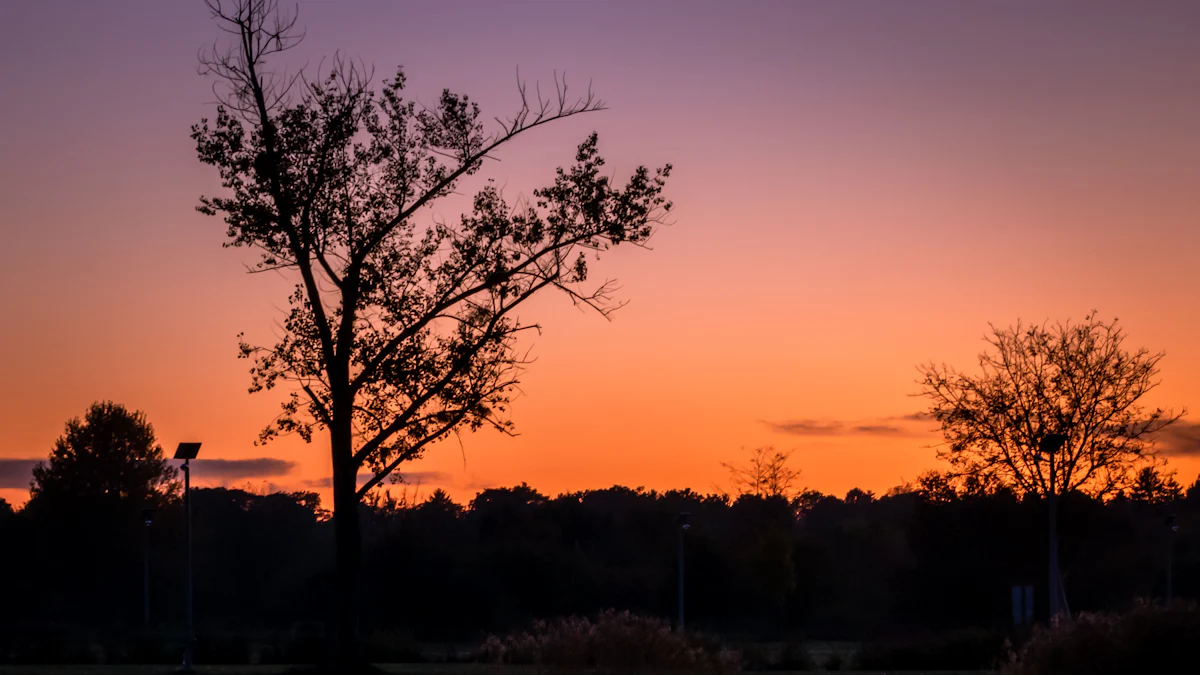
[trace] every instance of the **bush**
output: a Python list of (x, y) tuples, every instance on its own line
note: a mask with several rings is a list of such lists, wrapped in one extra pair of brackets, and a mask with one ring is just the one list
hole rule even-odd
[(591, 620), (579, 617), (535, 622), (531, 630), (501, 638), (490, 636), (480, 649), (480, 659), (492, 663), (536, 665), (538, 672), (550, 673), (579, 671), (586, 669), (616, 673), (649, 672), (725, 673), (736, 669), (715, 640), (694, 634), (683, 635), (673, 631), (664, 620), (608, 610)]
[(1004, 634), (990, 631), (972, 629), (951, 632), (920, 639), (881, 642), (864, 645), (855, 655), (854, 662), (856, 668), (866, 670), (974, 670), (990, 668), (1006, 659), (1007, 641)]
[(1004, 675), (1101, 675), (1142, 672), (1149, 673), (1179, 672), (1181, 665), (1194, 662), (1195, 645), (1200, 639), (1200, 613), (1195, 604), (1178, 603), (1169, 607), (1142, 605), (1123, 615), (1108, 613), (1085, 613), (1072, 620), (1059, 621), (1052, 628), (1038, 627), (1030, 639), (1000, 672)]

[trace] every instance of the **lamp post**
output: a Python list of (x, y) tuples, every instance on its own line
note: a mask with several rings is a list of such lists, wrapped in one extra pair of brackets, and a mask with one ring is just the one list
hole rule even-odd
[(1048, 462), (1048, 472), (1049, 478), (1047, 495), (1048, 505), (1048, 531), (1049, 557), (1048, 588), (1049, 616), (1052, 621), (1061, 612), (1061, 581), (1059, 573), (1059, 558), (1057, 524), (1057, 481), (1055, 456), (1069, 438), (1062, 434), (1053, 433), (1047, 435), (1040, 440), (1038, 448), (1039, 457), (1045, 455)]
[(686, 511), (680, 513), (677, 519), (678, 529), (678, 618), (677, 629), (681, 634), (684, 630), (685, 626), (684, 597), (685, 599), (684, 534), (690, 527), (688, 520), (690, 513)]
[(149, 631), (150, 625), (150, 527), (152, 523), (154, 512), (154, 508), (146, 508), (142, 510), (143, 530), (144, 573), (143, 582), (143, 613), (144, 627)]
[(1173, 552), (1174, 538), (1180, 527), (1176, 523), (1176, 516), (1173, 514), (1167, 517), (1166, 523), (1168, 527), (1167, 562), (1166, 570), (1167, 574), (1166, 583), (1166, 603), (1169, 604), (1173, 601)]
[(185, 645), (180, 672), (185, 673), (194, 673), (194, 661), (193, 590), (193, 572), (190, 493), (190, 460), (196, 458), (201, 444), (197, 443), (180, 443), (173, 458), (183, 460), (182, 469), (184, 473), (185, 483), (184, 501), (185, 513), (186, 549), (186, 575), (185, 614), (186, 628)]

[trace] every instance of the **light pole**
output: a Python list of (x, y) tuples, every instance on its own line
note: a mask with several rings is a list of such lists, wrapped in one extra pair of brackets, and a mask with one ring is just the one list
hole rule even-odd
[(1166, 597), (1166, 602), (1169, 606), (1173, 599), (1173, 550), (1174, 538), (1180, 527), (1175, 522), (1176, 516), (1173, 514), (1167, 517), (1166, 523), (1168, 527), (1167, 562)]
[(685, 511), (680, 513), (677, 519), (678, 527), (678, 617), (677, 629), (681, 634), (684, 630), (685, 626), (684, 599), (685, 595), (684, 538), (684, 534), (690, 527), (688, 520), (690, 513)]
[(185, 479), (185, 490), (184, 494), (186, 545), (187, 554), (186, 559), (186, 583), (185, 602), (186, 640), (180, 672), (187, 673), (194, 673), (194, 662), (193, 591), (193, 572), (190, 493), (190, 460), (196, 458), (201, 444), (197, 443), (180, 443), (173, 458), (183, 460), (182, 468)]
[(144, 533), (143, 538), (144, 560), (143, 595), (143, 617), (146, 630), (150, 629), (150, 527), (152, 523), (154, 512), (154, 508), (146, 508), (142, 510), (143, 529)]
[(1039, 441), (1038, 454), (1047, 456), (1049, 478), (1047, 495), (1048, 503), (1048, 532), (1049, 556), (1048, 588), (1049, 616), (1052, 622), (1061, 611), (1061, 582), (1059, 572), (1059, 558), (1057, 524), (1057, 480), (1055, 456), (1069, 438), (1065, 435), (1054, 433), (1045, 436)]

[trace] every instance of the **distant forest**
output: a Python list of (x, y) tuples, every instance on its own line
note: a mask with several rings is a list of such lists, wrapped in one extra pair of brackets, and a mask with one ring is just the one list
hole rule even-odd
[[(421, 499), (378, 495), (360, 507), (364, 526), (364, 631), (394, 630), (422, 641), (470, 640), (522, 627), (534, 618), (591, 613), (614, 608), (673, 618), (676, 611), (680, 512), (690, 512), (684, 540), (687, 627), (746, 638), (867, 639), (907, 636), (964, 627), (999, 628), (1012, 625), (1011, 586), (1034, 585), (1040, 617), (1045, 611), (1047, 537), (1045, 500), (1017, 498), (1005, 489), (965, 490), (929, 473), (918, 482), (877, 495), (856, 489), (841, 497), (806, 490), (793, 497), (702, 495), (688, 490), (659, 492), (618, 487), (548, 497), (527, 486), (484, 490), (465, 507), (438, 490)], [(88, 630), (141, 630), (145, 556), (148, 550), (151, 629), (168, 632), (181, 624), (185, 550), (182, 504), (175, 492), (154, 513), (150, 526), (128, 500), (65, 497), (16, 511), (0, 502), (0, 563), (5, 631), (51, 626)], [(332, 523), (315, 492), (259, 494), (236, 489), (193, 489), (197, 632), (297, 630), (297, 626), (320, 626), (330, 615), (333, 566)], [(1200, 481), (1185, 489), (1149, 470), (1135, 488), (1104, 502), (1073, 493), (1061, 503), (1062, 569), (1070, 610), (1118, 609), (1165, 594), (1168, 552), (1173, 550), (1174, 595), (1183, 599), (1200, 597)]]

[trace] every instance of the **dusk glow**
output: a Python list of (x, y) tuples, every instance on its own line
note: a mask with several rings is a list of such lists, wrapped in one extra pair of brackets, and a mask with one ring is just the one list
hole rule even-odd
[[(1091, 310), (1120, 319), (1132, 346), (1167, 352), (1149, 404), (1200, 410), (1200, 273), (1200, 7), (1197, 3), (745, 2), (305, 3), (298, 5), (306, 40), (272, 65), (314, 68), (335, 51), (375, 66), (378, 80), (404, 66), (409, 95), (433, 104), (444, 87), (481, 102), (485, 119), (514, 113), (517, 75), (546, 87), (564, 71), (573, 92), (591, 87), (609, 107), (523, 134), (423, 219), (454, 221), (489, 178), (514, 199), (548, 183), (592, 130), (618, 182), (638, 164), (675, 166), (665, 194), (676, 205), (648, 251), (622, 246), (594, 265), (593, 275), (618, 279), (625, 306), (608, 321), (555, 293), (536, 298), (519, 315), (543, 327), (511, 412), (516, 438), (485, 431), (443, 441), (400, 471), (425, 494), (439, 487), (463, 503), (482, 489), (525, 482), (546, 493), (621, 485), (706, 490), (727, 488), (722, 462), (739, 461), (758, 445), (790, 449), (804, 485), (838, 495), (854, 486), (882, 492), (936, 466), (934, 424), (918, 417), (918, 365), (934, 361), (971, 369), (990, 325), (1081, 319)], [(284, 438), (256, 448), (257, 433), (278, 414), (279, 391), (249, 395), (248, 362), (236, 359), (239, 332), (262, 343), (275, 337), (292, 281), (282, 273), (246, 274), (254, 254), (224, 247), (225, 226), (194, 211), (200, 195), (220, 192), (216, 170), (197, 162), (190, 126), (215, 114), (210, 80), (196, 74), (197, 51), (217, 34), (201, 2), (6, 2), (0, 10), (0, 68), (5, 86), (0, 151), (5, 261), (0, 408), (0, 496), (15, 505), (28, 500), (29, 464), (47, 456), (64, 423), (103, 399), (145, 412), (164, 448), (195, 439), (205, 444), (193, 474), (197, 484), (316, 491), (329, 501), (329, 439)], [(1160, 447), (1186, 485), (1200, 472), (1200, 434), (1187, 416)]]

